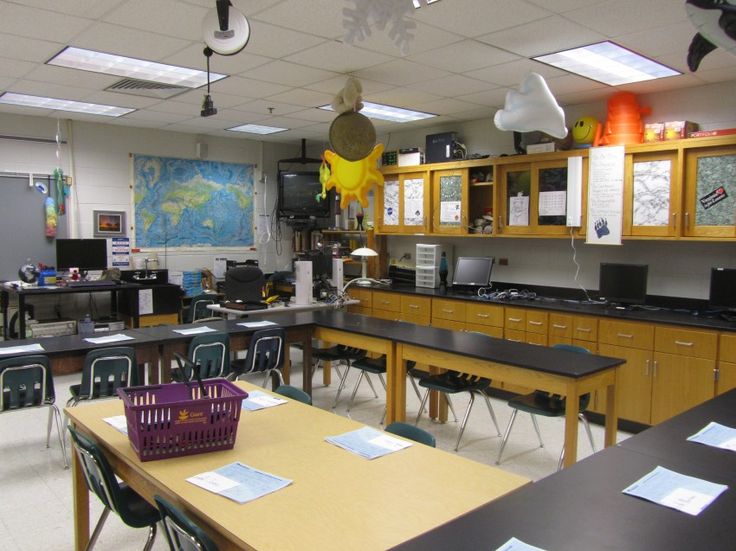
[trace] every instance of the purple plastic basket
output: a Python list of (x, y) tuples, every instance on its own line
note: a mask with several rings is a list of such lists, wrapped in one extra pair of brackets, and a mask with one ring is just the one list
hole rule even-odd
[(178, 383), (121, 388), (117, 391), (124, 404), (129, 439), (140, 460), (147, 461), (233, 448), (235, 442), (242, 401), (248, 396), (246, 392), (225, 379), (213, 379), (202, 381), (208, 395), (204, 398), (197, 383)]

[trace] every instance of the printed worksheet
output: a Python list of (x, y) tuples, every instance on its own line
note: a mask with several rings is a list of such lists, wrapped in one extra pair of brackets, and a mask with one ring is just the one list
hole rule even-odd
[(189, 482), (202, 488), (225, 497), (242, 504), (254, 500), (290, 485), (293, 481), (251, 467), (239, 462), (235, 462), (220, 468), (215, 471), (205, 472), (185, 479)]
[(408, 447), (412, 445), (410, 442), (393, 437), (388, 434), (369, 427), (363, 427), (363, 428), (340, 435), (325, 437), (326, 441), (344, 449), (368, 459), (374, 459)]
[(687, 438), (687, 440), (731, 451), (736, 451), (736, 429), (715, 422), (711, 422), (697, 433)]

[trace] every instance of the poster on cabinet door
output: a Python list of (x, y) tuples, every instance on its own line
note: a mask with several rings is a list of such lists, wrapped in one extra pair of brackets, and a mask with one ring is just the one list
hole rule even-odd
[(586, 243), (600, 245), (621, 245), (623, 206), (623, 191), (625, 151), (623, 146), (593, 147), (589, 153), (589, 170)]

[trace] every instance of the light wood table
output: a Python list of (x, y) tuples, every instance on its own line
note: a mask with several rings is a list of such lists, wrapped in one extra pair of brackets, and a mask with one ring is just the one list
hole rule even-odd
[[(125, 436), (104, 422), (103, 418), (124, 413), (122, 401), (103, 401), (65, 410), (76, 428), (98, 441), (118, 476), (150, 501), (159, 493), (183, 509), (212, 536), (220, 549), (293, 550), (353, 550), (386, 549), (406, 541), (529, 483), (525, 478), (439, 450), (416, 444), (407, 449), (370, 461), (325, 442), (323, 438), (360, 428), (361, 424), (319, 409), (294, 402), (255, 412), (242, 411), (235, 448), (231, 450), (142, 463), (138, 459)], [(184, 479), (199, 473), (216, 469), (236, 461), (294, 480), (290, 486), (252, 502), (241, 505), (192, 485)], [(75, 549), (84, 549), (89, 537), (89, 496), (79, 464), (74, 453), (73, 476), (75, 523)], [(240, 382), (247, 390), (259, 388)]]

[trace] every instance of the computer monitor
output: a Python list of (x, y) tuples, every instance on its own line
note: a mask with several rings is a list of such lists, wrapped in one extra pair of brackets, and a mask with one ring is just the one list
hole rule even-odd
[(489, 286), (491, 282), (491, 275), (494, 262), (494, 257), (458, 257), (456, 261), (455, 268), (453, 273), (452, 284), (453, 288), (469, 288)]
[(69, 271), (70, 268), (78, 268), (82, 273), (91, 270), (103, 270), (107, 268), (107, 239), (56, 239), (56, 267), (57, 271)]
[(736, 268), (712, 267), (711, 272), (709, 303), (710, 307), (716, 309), (723, 309), (731, 311), (736, 311)]
[(646, 300), (647, 287), (648, 265), (632, 264), (600, 263), (599, 293), (600, 298), (610, 303), (618, 303), (624, 305), (635, 305), (644, 304)]

